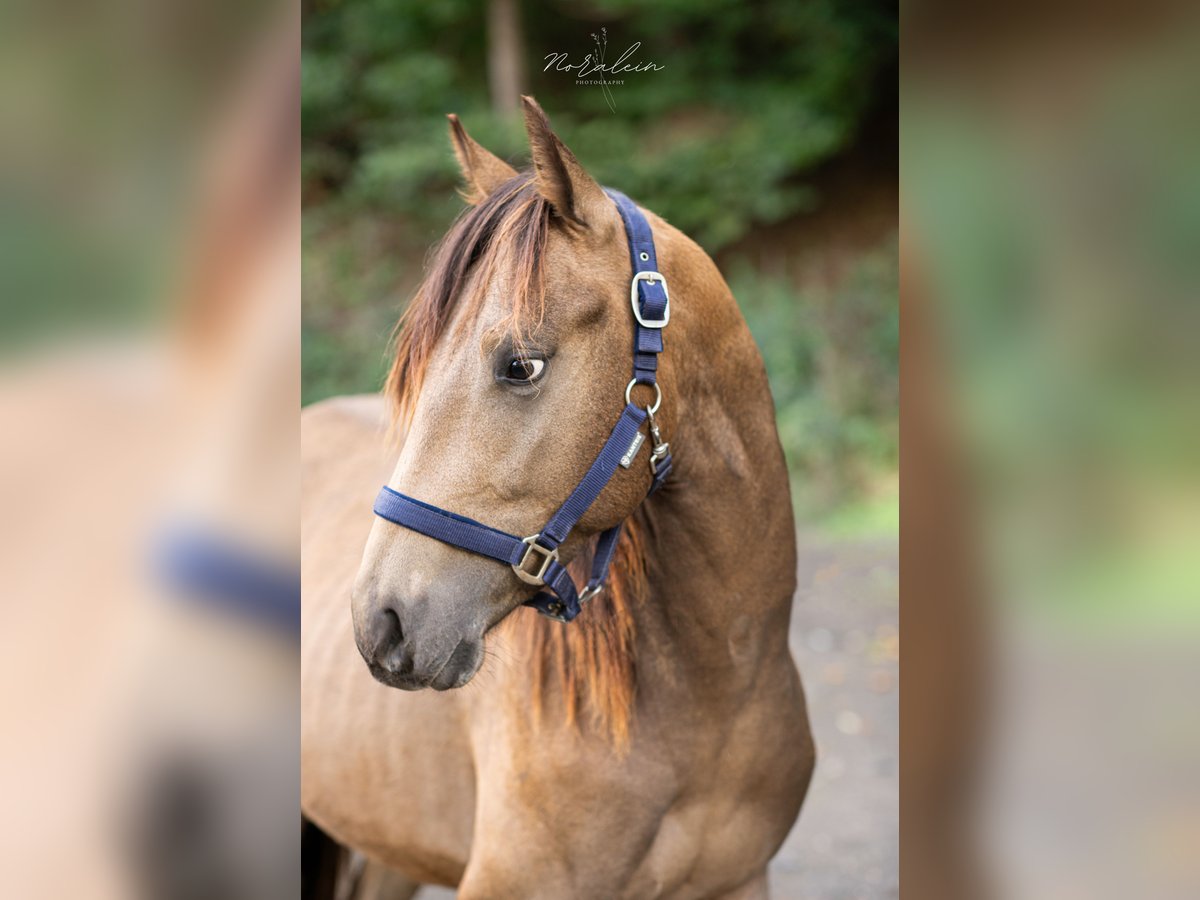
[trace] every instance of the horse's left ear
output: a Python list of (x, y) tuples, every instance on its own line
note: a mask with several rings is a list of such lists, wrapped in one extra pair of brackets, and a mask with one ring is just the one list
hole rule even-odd
[(508, 164), (493, 154), (469, 136), (456, 115), (448, 114), (451, 141), (467, 188), (462, 192), (464, 199), (473, 206), (483, 201), (503, 183), (516, 176), (517, 172)]
[(611, 210), (612, 204), (599, 185), (582, 167), (573, 154), (553, 132), (546, 114), (532, 97), (522, 96), (525, 120), (539, 193), (549, 202), (560, 217), (574, 224), (586, 227), (600, 220), (606, 210)]

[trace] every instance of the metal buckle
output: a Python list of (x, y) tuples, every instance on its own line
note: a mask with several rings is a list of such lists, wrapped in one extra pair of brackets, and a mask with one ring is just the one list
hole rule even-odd
[[(521, 541), (527, 545), (527, 549), (518, 563), (511, 566), (518, 578), (529, 584), (541, 586), (545, 584), (545, 575), (551, 563), (558, 561), (558, 550), (545, 548), (535, 542), (540, 537), (540, 533), (525, 538)], [(543, 555), (541, 564), (535, 575), (526, 570), (526, 563), (535, 550)]]
[[(661, 329), (668, 324), (670, 316), (670, 299), (665, 278), (658, 271), (640, 271), (635, 274), (631, 283), (631, 304), (636, 320), (644, 327), (656, 329)], [(638, 289), (638, 281), (645, 281), (650, 284), (661, 282), (666, 302), (662, 319), (648, 320), (643, 317), (639, 304)]]
[(588, 585), (578, 594), (578, 602), (582, 605), (600, 594), (604, 592), (604, 584), (602, 583), (594, 586)]

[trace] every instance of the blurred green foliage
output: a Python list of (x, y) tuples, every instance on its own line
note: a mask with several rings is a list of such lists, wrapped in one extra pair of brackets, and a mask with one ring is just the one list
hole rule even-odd
[(811, 289), (799, 294), (790, 279), (763, 275), (742, 261), (733, 263), (726, 275), (761, 351), (772, 387), (781, 441), (787, 454), (797, 515), (807, 520), (837, 515), (840, 523), (861, 522), (869, 530), (894, 527), (899, 504), (894, 480), (889, 477), (898, 467), (898, 358), (899, 342), (897, 246), (893, 241), (860, 258), (848, 277), (835, 289)]
[[(1200, 146), (1198, 121), (1177, 116), (1186, 86), (1180, 72), (1194, 63), (1198, 44), (1193, 34), (1174, 45), (1122, 62), (1083, 91), (1029, 101), (1039, 123), (996, 116), (935, 85), (919, 84), (905, 96), (905, 191), (929, 305), (945, 357), (947, 412), (975, 480), (970, 487), (998, 597), (1040, 617), (1131, 635), (1137, 629), (1200, 624), (1200, 568), (1195, 564), (1200, 528), (1200, 419), (1195, 412), (1200, 366), (1194, 339), (1200, 328), (1200, 254), (1180, 251), (1200, 227), (1200, 179), (1193, 161)], [(1070, 117), (1045, 116), (1045, 102), (1073, 110)]]
[[(645, 203), (718, 256), (767, 358), (801, 516), (826, 516), (874, 495), (882, 474), (895, 470), (895, 244), (887, 244), (862, 259), (842, 286), (813, 292), (786, 275), (767, 277), (756, 271), (742, 250), (758, 228), (786, 222), (820, 206), (820, 168), (861, 142), (865, 121), (882, 110), (894, 117), (897, 28), (895, 4), (847, 0), (592, 0), (586, 4), (520, 5), (528, 91), (538, 98), (560, 135), (596, 177)], [(457, 166), (449, 149), (445, 114), (456, 111), (475, 139), (519, 167), (528, 161), (527, 145), (519, 114), (494, 114), (488, 92), (486, 4), (471, 0), (318, 0), (306, 8), (302, 63), (305, 214), (304, 400), (378, 388), (386, 367), (387, 340), (401, 305), (420, 279), (420, 261), (460, 209)], [(583, 59), (604, 27), (609, 62), (640, 40), (632, 61), (663, 65), (663, 70), (624, 74), (611, 91), (615, 112), (598, 85), (577, 85), (574, 73), (543, 71), (547, 54), (566, 53), (573, 64)]]
[[(835, 0), (758, 0), (593, 0), (583, 7), (525, 5), (522, 18), (530, 87), (569, 146), (586, 148), (588, 169), (603, 183), (618, 185), (632, 197), (653, 197), (656, 210), (713, 252), (744, 235), (753, 224), (774, 222), (809, 207), (814, 199), (802, 175), (849, 144), (896, 51), (896, 19), (888, 4)], [(518, 117), (492, 115), (487, 94), (485, 17), (479, 0), (317, 2), (305, 18), (302, 103), (306, 184), (310, 196), (327, 194), (429, 225), (443, 226), (455, 208), (456, 167), (446, 148), (446, 112), (458, 112), (476, 138), (504, 158), (524, 159), (525, 139)], [(637, 40), (643, 44), (632, 59), (664, 65), (664, 70), (621, 75), (624, 84), (611, 88), (617, 112), (611, 112), (600, 86), (575, 84), (574, 74), (543, 70), (545, 54), (565, 51), (574, 62), (589, 52), (601, 22), (606, 23), (609, 61)]]

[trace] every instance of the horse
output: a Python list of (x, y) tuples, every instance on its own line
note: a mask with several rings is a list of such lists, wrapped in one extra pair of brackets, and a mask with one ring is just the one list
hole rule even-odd
[[(329, 844), (361, 852), (390, 897), (410, 896), (422, 882), (456, 887), (460, 898), (760, 898), (768, 896), (767, 866), (798, 816), (816, 762), (802, 684), (787, 644), (796, 579), (795, 531), (786, 470), (763, 361), (729, 288), (705, 251), (665, 220), (642, 209), (672, 301), (654, 390), (626, 382), (633, 357), (630, 275), (637, 267), (618, 208), (552, 129), (536, 100), (521, 99), (533, 165), (520, 173), (472, 139), (450, 115), (450, 140), (464, 177), (466, 208), (432, 255), (426, 277), (401, 319), (385, 395), (336, 398), (308, 407), (302, 415), (302, 653), (301, 815)], [(536, 589), (507, 566), (369, 513), (378, 484), (517, 535), (529, 534), (563, 502), (605, 443), (628, 393), (653, 412), (654, 441), (671, 447), (673, 469), (660, 490), (647, 497), (656, 473), (637, 443), (556, 552), (578, 579), (594, 561), (597, 537), (624, 523), (608, 582), (569, 624), (524, 608)], [(316, 893), (313, 853), (305, 860), (308, 896)]]

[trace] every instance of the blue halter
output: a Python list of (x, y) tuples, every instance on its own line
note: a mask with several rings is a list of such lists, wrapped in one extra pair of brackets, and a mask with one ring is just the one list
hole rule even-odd
[(299, 571), (264, 557), (207, 527), (182, 521), (164, 527), (154, 540), (151, 563), (157, 576), (179, 596), (244, 616), (298, 638), (301, 630), (301, 580)]
[[(385, 486), (375, 500), (374, 514), (442, 542), (508, 564), (522, 581), (545, 588), (524, 604), (557, 621), (569, 622), (579, 614), (581, 604), (602, 592), (624, 523), (600, 533), (588, 582), (580, 593), (558, 556), (558, 548), (621, 466), (628, 469), (642, 444), (641, 426), (648, 418), (653, 446), (650, 459), (653, 480), (647, 497), (659, 489), (671, 473), (672, 461), (668, 445), (662, 441), (654, 416), (662, 399), (656, 379), (659, 354), (663, 351), (662, 331), (670, 317), (669, 296), (664, 278), (658, 271), (653, 235), (646, 218), (627, 196), (606, 188), (621, 214), (629, 244), (634, 271), (630, 292), (633, 315), (636, 320), (633, 377), (625, 391), (625, 407), (599, 455), (573, 491), (541, 531), (524, 539), (418, 500)], [(635, 384), (654, 386), (656, 400), (644, 410), (629, 402)]]

